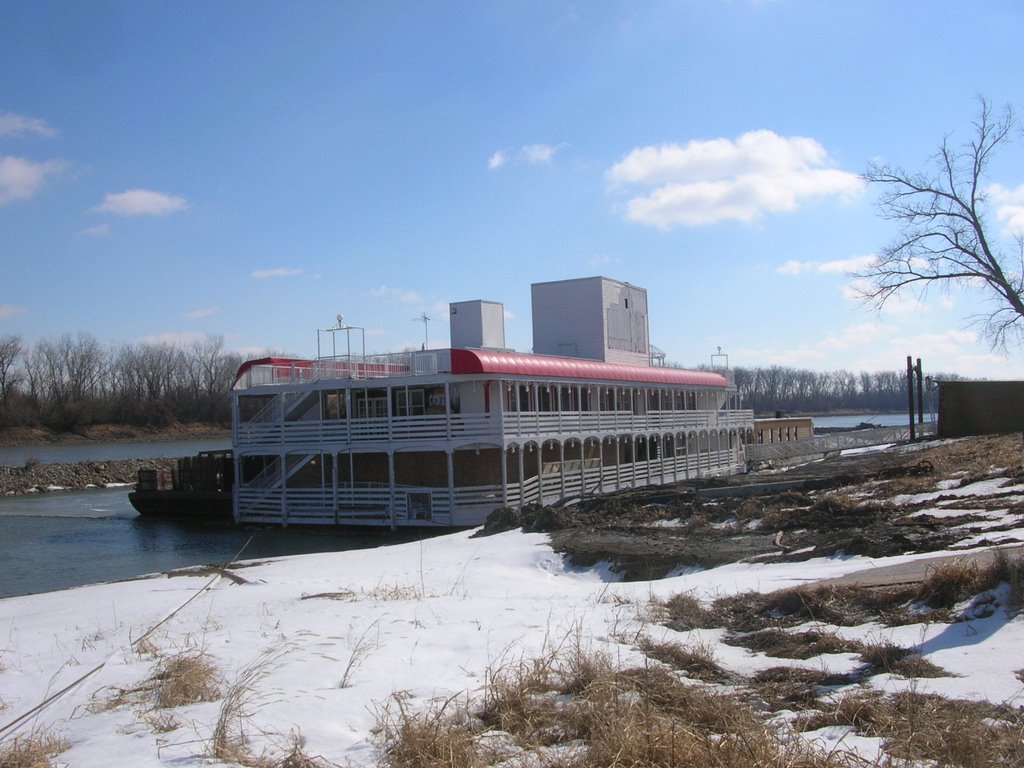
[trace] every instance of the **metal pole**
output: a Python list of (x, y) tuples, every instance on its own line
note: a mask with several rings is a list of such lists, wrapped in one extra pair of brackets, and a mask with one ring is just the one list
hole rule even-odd
[(917, 386), (917, 396), (918, 424), (924, 424), (924, 392), (922, 370), (922, 361), (917, 357), (915, 369)]
[(912, 443), (916, 440), (915, 430), (914, 409), (914, 372), (912, 356), (908, 355), (907, 360), (908, 411), (909, 415), (909, 438)]

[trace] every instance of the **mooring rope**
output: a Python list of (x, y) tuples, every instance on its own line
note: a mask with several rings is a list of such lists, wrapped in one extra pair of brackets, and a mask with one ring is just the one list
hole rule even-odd
[[(52, 694), (35, 706), (10, 722), (0, 727), (0, 740), (4, 739), (15, 729), (31, 717), (40, 712), (106, 666), (112, 657), (109, 657), (76, 679), (60, 690)], [(217, 574), (182, 603), (157, 623), (151, 627), (141, 636), (136, 640), (131, 642), (129, 647), (133, 649), (156, 630), (172, 618), (200, 595), (210, 589), (216, 581), (222, 578), (222, 574)], [(226, 570), (228, 566), (239, 558), (252, 541), (255, 535), (255, 530), (235, 555), (221, 567)]]

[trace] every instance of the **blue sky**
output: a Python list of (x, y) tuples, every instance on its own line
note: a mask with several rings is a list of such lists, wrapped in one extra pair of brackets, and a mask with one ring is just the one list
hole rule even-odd
[[(864, 370), (900, 369), (908, 353), (924, 359), (925, 369), (994, 378), (1024, 376), (1024, 349), (993, 352), (968, 318), (985, 307), (978, 293), (909, 295), (880, 314), (853, 300), (847, 270), (875, 252), (895, 234), (858, 180), (872, 158), (921, 169), (944, 136), (967, 140), (980, 96), (1019, 108), (1024, 7), (1018, 2), (732, 0), (677, 2), (275, 2), (79, 3), (14, 0), (0, 4), (0, 330), (27, 340), (83, 331), (110, 343), (223, 335), (229, 349), (315, 355), (317, 334), (339, 314), (366, 330), (367, 351), (394, 351), (423, 343), (425, 311), (430, 346), (447, 346), (447, 302), (486, 298), (506, 305), (506, 342), (521, 351), (531, 348), (530, 283), (601, 274), (648, 288), (652, 342), (685, 367), (707, 363), (719, 345), (734, 365)], [(988, 180), (1004, 187), (1003, 215), (1024, 199), (1024, 158), (1019, 141), (998, 155)], [(992, 228), (1009, 243), (1008, 220), (994, 207)]]

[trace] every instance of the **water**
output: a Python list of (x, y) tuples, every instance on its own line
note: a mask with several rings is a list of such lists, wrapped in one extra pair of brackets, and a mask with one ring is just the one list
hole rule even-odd
[(43, 463), (72, 463), (86, 461), (107, 461), (137, 459), (174, 458), (193, 455), (201, 451), (223, 450), (231, 448), (230, 439), (216, 440), (196, 440), (137, 442), (83, 443), (18, 447), (0, 447), (0, 465), (23, 466), (30, 459)]
[[(867, 423), (880, 427), (905, 426), (909, 424), (908, 413), (870, 413), (866, 414), (834, 416), (816, 416), (812, 417), (815, 429), (824, 428), (849, 428), (856, 427), (863, 423)], [(930, 423), (932, 419), (931, 415), (926, 413), (924, 419), (926, 423)]]
[(223, 526), (188, 525), (139, 518), (128, 500), (128, 488), (45, 493), (0, 498), (0, 598), (63, 589), (91, 583), (118, 580), (195, 565), (228, 562), (252, 535), (252, 539), (241, 558), (246, 559), (368, 548), (417, 539), (426, 534), (407, 529), (401, 532), (336, 530), (324, 531), (265, 529), (255, 531)]

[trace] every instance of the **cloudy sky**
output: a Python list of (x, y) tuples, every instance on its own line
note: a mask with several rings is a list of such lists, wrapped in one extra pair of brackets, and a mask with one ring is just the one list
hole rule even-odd
[[(676, 363), (696, 367), (721, 348), (732, 364), (866, 370), (901, 368), (907, 354), (923, 358), (927, 370), (991, 377), (1024, 377), (1024, 348), (993, 352), (971, 320), (987, 308), (982, 294), (965, 292), (908, 294), (879, 313), (858, 303), (850, 274), (895, 235), (859, 176), (873, 159), (923, 169), (943, 137), (966, 142), (981, 94), (997, 105), (1021, 106), (1019, 41), (1024, 30), (1024, 8), (1017, 0), (829, 3), (800, 0), (425, 2), (79, 3), (10, 0), (0, 6), (0, 331), (33, 340), (82, 331), (110, 343), (223, 335), (230, 349), (315, 355), (318, 329), (332, 325), (337, 313), (366, 330), (367, 351), (392, 351), (423, 344), (447, 346), (447, 302), (480, 298), (504, 303), (508, 345), (530, 349), (530, 283), (602, 274), (648, 288), (652, 341)], [(1007, 249), (1024, 226), (1024, 149), (1018, 140), (995, 158), (988, 180), (991, 229)]]

